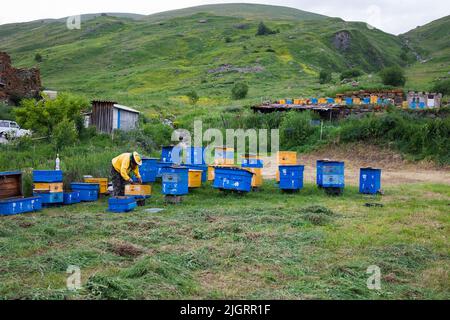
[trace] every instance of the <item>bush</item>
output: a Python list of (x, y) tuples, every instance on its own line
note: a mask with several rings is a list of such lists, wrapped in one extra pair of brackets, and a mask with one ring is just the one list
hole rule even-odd
[(384, 85), (399, 86), (404, 86), (406, 79), (403, 69), (397, 66), (386, 68), (380, 72), (380, 76)]
[(53, 131), (52, 140), (56, 150), (61, 150), (65, 146), (70, 146), (74, 144), (78, 138), (78, 134), (74, 122), (66, 118), (64, 120), (56, 125)]
[(36, 53), (35, 56), (35, 61), (39, 63), (43, 61), (43, 58), (41, 54), (40, 53)]
[(78, 135), (83, 127), (83, 118), (81, 114), (81, 111), (89, 106), (88, 101), (83, 98), (68, 94), (62, 93), (54, 100), (43, 99), (38, 101), (35, 99), (25, 99), (20, 102), (20, 107), (14, 109), (14, 113), (16, 120), (23, 128), (30, 129), (35, 133), (45, 136), (50, 137), (57, 125), (66, 120), (76, 125), (77, 133)]
[(270, 35), (274, 34), (279, 33), (278, 29), (277, 31), (272, 30), (263, 23), (265, 22), (261, 22), (259, 23), (257, 31), (256, 36)]
[(432, 91), (436, 92), (437, 93), (441, 93), (444, 95), (450, 95), (450, 79), (446, 79), (436, 82), (433, 86)]
[(289, 149), (297, 147), (304, 147), (310, 144), (310, 140), (316, 138), (314, 134), (317, 129), (311, 125), (312, 116), (310, 112), (303, 112), (291, 111), (286, 114), (281, 123), (280, 128), (280, 141), (282, 148)]
[(188, 97), (191, 104), (194, 105), (198, 102), (199, 98), (199, 97), (196, 91), (194, 90), (189, 91), (186, 95)]
[(12, 120), (14, 119), (14, 115), (12, 113), (13, 107), (1, 102), (0, 103), (0, 120)]
[(232, 98), (236, 100), (243, 99), (247, 96), (248, 90), (249, 89), (247, 84), (242, 82), (238, 82), (237, 84), (236, 82), (232, 89)]
[(319, 83), (321, 84), (325, 84), (331, 82), (332, 78), (332, 73), (324, 70), (322, 70), (319, 75)]
[(346, 71), (345, 71), (341, 73), (340, 78), (341, 80), (348, 79), (355, 79), (362, 75), (363, 74), (361, 70), (357, 69), (351, 69)]

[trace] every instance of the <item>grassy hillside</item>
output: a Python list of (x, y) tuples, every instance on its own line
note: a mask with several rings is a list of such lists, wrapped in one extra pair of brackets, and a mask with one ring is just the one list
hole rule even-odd
[[(204, 110), (208, 107), (258, 103), (262, 96), (276, 98), (288, 96), (310, 95), (330, 90), (330, 85), (320, 86), (317, 80), (318, 72), (323, 69), (339, 72), (353, 66), (357, 66), (369, 72), (377, 71), (383, 66), (400, 63), (401, 41), (396, 37), (377, 30), (369, 30), (365, 24), (348, 22), (335, 18), (328, 18), (292, 9), (253, 5), (220, 5), (182, 10), (142, 20), (136, 20), (107, 16), (103, 16), (83, 22), (81, 30), (67, 30), (64, 23), (56, 21), (47, 22), (43, 21), (0, 26), (0, 49), (10, 53), (16, 66), (35, 66), (34, 55), (39, 52), (45, 58), (39, 65), (45, 87), (62, 91), (71, 91), (84, 94), (91, 98), (107, 98), (140, 107), (150, 113), (157, 109), (169, 110), (173, 113), (182, 113), (192, 109), (187, 103), (186, 91), (194, 88), (201, 95), (197, 110)], [(249, 95), (246, 100), (237, 102), (230, 99), (230, 91), (233, 83), (242, 80), (248, 82), (250, 87)], [(350, 41), (347, 48), (338, 49), (333, 42), (334, 36), (339, 31), (350, 34)], [(279, 34), (255, 37), (257, 27), (262, 18), (272, 30), (279, 30)]]
[(407, 86), (416, 89), (425, 89), (420, 87), (424, 82), (431, 84), (436, 79), (450, 76), (450, 15), (440, 19), (423, 26), (417, 28), (401, 36), (407, 44), (419, 54), (421, 60), (409, 68), (407, 73), (409, 82), (408, 80)]

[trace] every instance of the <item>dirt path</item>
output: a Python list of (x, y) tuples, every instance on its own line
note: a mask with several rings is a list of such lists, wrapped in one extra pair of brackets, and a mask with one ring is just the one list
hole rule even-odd
[[(305, 165), (304, 178), (305, 182), (315, 183), (316, 179), (316, 160), (326, 158), (345, 162), (345, 178), (346, 184), (355, 185), (359, 185), (359, 169), (363, 167), (374, 167), (382, 169), (382, 184), (420, 183), (431, 183), (450, 184), (450, 167), (439, 167), (431, 163), (423, 162), (415, 163), (411, 163), (402, 159), (400, 155), (388, 149), (382, 149), (371, 145), (357, 144), (352, 145), (331, 147), (323, 150), (309, 154), (301, 154), (298, 159), (298, 163)], [(274, 179), (277, 169), (276, 165), (269, 165), (269, 163), (275, 163), (273, 158), (264, 158), (265, 167), (263, 170), (264, 177)]]

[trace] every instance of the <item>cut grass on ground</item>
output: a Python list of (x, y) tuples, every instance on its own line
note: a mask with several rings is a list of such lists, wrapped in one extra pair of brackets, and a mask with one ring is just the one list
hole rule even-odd
[[(104, 197), (99, 202), (47, 209), (37, 213), (0, 218), (0, 298), (9, 299), (192, 299), (241, 299), (446, 299), (450, 298), (449, 275), (449, 215), (450, 185), (415, 184), (385, 187), (386, 195), (373, 197), (358, 194), (356, 187), (348, 187), (342, 197), (329, 197), (309, 183), (298, 194), (282, 194), (272, 181), (266, 181), (263, 190), (242, 196), (226, 195), (207, 186), (194, 191), (179, 205), (165, 206), (159, 184), (154, 185), (154, 195), (145, 206), (125, 215), (106, 212), (107, 202)], [(82, 289), (76, 292), (66, 291), (66, 269), (70, 264), (81, 267)], [(371, 264), (381, 267), (381, 291), (367, 289), (367, 269)], [(144, 212), (149, 207), (165, 208), (162, 212), (155, 214)], [(364, 207), (365, 202), (381, 202), (385, 207)]]

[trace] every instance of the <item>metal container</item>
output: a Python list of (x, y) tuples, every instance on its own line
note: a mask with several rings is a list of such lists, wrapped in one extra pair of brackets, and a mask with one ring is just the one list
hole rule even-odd
[(321, 186), (324, 188), (337, 188), (342, 189), (345, 187), (344, 176), (344, 162), (334, 161), (323, 161), (321, 167), (321, 173), (322, 177)]
[(112, 212), (118, 213), (127, 212), (134, 210), (137, 206), (137, 203), (135, 197), (112, 197), (108, 199), (108, 210)]
[(80, 195), (78, 191), (73, 191), (71, 192), (65, 192), (63, 196), (63, 201), (64, 205), (69, 205), (79, 203), (81, 202), (80, 197)]
[(162, 149), (161, 158), (161, 162), (167, 163), (180, 164), (182, 161), (182, 148), (174, 146), (163, 146)]
[(74, 182), (75, 183), (71, 183), (71, 187), (72, 191), (78, 191), (80, 196), (80, 200), (83, 202), (88, 202), (97, 201), (98, 197), (99, 185), (97, 184), (84, 183), (80, 183)]

